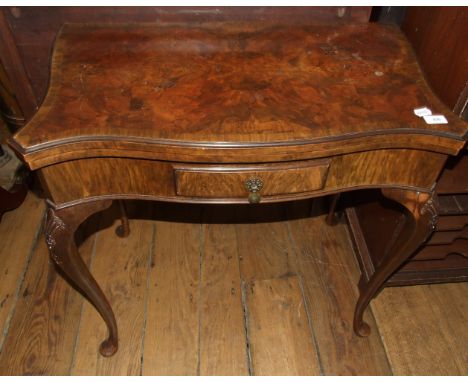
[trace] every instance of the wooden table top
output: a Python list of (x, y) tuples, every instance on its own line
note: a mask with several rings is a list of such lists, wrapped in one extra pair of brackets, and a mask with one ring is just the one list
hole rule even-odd
[[(53, 56), (50, 88), (44, 103), (32, 121), (15, 136), (17, 149), (24, 154), (37, 152), (72, 143), (79, 144), (82, 151), (87, 142), (99, 142), (100, 146), (115, 147), (115, 141), (143, 144), (157, 143), (248, 147), (267, 145), (309, 144), (353, 138), (393, 134), (397, 137), (410, 134), (415, 145), (428, 148), (427, 135), (456, 140), (455, 146), (439, 150), (449, 153), (456, 152), (467, 135), (467, 126), (440, 102), (427, 85), (408, 42), (396, 27), (373, 24), (321, 25), (296, 27), (272, 25), (207, 24), (191, 26), (121, 25), (101, 25), (69, 24), (64, 26), (57, 40)], [(450, 123), (443, 125), (429, 125), (413, 114), (413, 108), (427, 106), (436, 114), (444, 114)]]

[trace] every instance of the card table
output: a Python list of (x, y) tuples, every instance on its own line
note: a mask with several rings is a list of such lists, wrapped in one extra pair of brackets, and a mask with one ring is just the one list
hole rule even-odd
[[(401, 205), (408, 217), (405, 227), (386, 256), (371, 274), (361, 274), (354, 318), (354, 330), (358, 336), (369, 336), (370, 328), (363, 320), (363, 312), (388, 279), (430, 235), (437, 223), (437, 204), (433, 190), (440, 172), (448, 156), (457, 154), (468, 139), (467, 125), (447, 108), (434, 94), (426, 82), (409, 43), (396, 27), (376, 24), (325, 24), (290, 26), (260, 23), (149, 24), (65, 24), (57, 37), (52, 58), (50, 86), (46, 98), (34, 117), (9, 142), (31, 170), (36, 170), (47, 195), (48, 206), (45, 236), (52, 260), (94, 305), (105, 321), (109, 334), (100, 347), (101, 355), (114, 355), (118, 346), (117, 324), (111, 306), (79, 255), (74, 239), (75, 230), (89, 216), (109, 207), (113, 200), (138, 199), (191, 203), (268, 203), (317, 197), (360, 189), (379, 188), (386, 197)], [(444, 115), (448, 123), (429, 124), (413, 112), (415, 108), (428, 107), (433, 114)], [(129, 233), (126, 219), (118, 232), (122, 237)]]

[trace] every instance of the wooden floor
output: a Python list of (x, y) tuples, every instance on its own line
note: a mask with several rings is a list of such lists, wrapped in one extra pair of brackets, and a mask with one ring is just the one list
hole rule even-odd
[(365, 315), (373, 333), (366, 339), (356, 337), (352, 332), (352, 314), (357, 295), (358, 270), (346, 226), (342, 223), (332, 227), (326, 225), (318, 203), (314, 203), (313, 217), (308, 217), (310, 202), (282, 204), (271, 206), (191, 206), (156, 203), (134, 203), (129, 206), (133, 211), (130, 237), (119, 239), (113, 231), (117, 225), (115, 208), (98, 215), (84, 224), (79, 234), (82, 255), (110, 300), (116, 314), (120, 332), (120, 349), (114, 357), (104, 358), (98, 355), (98, 345), (106, 334), (105, 326), (95, 310), (57, 274), (49, 258), (42, 234), (44, 203), (31, 194), (19, 209), (5, 214), (0, 225), (0, 323), (2, 330), (0, 341), (0, 374), (5, 375), (247, 375), (409, 375), (446, 374), (463, 375), (468, 373), (468, 283), (395, 288), (386, 288)]

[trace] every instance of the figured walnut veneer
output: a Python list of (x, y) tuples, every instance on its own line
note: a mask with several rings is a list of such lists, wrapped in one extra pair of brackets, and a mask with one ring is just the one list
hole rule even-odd
[(180, 196), (217, 198), (224, 197), (233, 198), (231, 197), (245, 198), (248, 191), (247, 182), (257, 179), (256, 184), (260, 184), (259, 192), (265, 197), (274, 196), (282, 196), (290, 194), (308, 193), (322, 189), (325, 183), (329, 167), (329, 159), (318, 160), (265, 165), (247, 166), (207, 165), (209, 166), (179, 165), (174, 166), (175, 172), (176, 194)]
[[(262, 201), (292, 200), (360, 187), (382, 187), (399, 185), (403, 187), (430, 190), (433, 186), (438, 173), (445, 162), (446, 155), (414, 150), (391, 149), (393, 150), (378, 150), (334, 156), (324, 160), (285, 162), (260, 166), (263, 171), (258, 171), (259, 166), (233, 165), (199, 166), (188, 163), (174, 163), (161, 161), (125, 158), (93, 158), (68, 161), (42, 168), (40, 172), (52, 200), (58, 205), (84, 199), (99, 199), (105, 197), (125, 198), (139, 197), (170, 201), (216, 203), (247, 203), (248, 192), (243, 183), (253, 176), (260, 176), (265, 182)], [(211, 185), (210, 189), (201, 190), (207, 183)], [(219, 173), (224, 174), (230, 173), (235, 175), (220, 177)], [(419, 167), (421, 162), (425, 163), (425, 167)], [(197, 182), (190, 186), (193, 181)]]
[[(337, 140), (346, 140), (342, 152), (354, 152), (358, 147), (379, 148), (385, 140), (386, 147), (417, 148), (456, 153), (466, 133), (465, 127), (433, 94), (425, 82), (409, 45), (402, 34), (395, 27), (367, 24), (302, 26), (298, 27), (249, 24), (210, 24), (186, 26), (122, 25), (113, 27), (69, 24), (62, 29), (54, 49), (50, 89), (41, 109), (28, 125), (15, 136), (16, 147), (33, 169), (65, 159), (74, 159), (89, 155), (90, 148), (101, 156), (133, 156), (147, 159), (154, 152), (168, 160), (176, 160), (203, 161), (256, 162), (265, 156), (270, 160), (288, 160), (285, 153), (308, 151), (301, 159), (319, 150), (324, 155), (331, 155)], [(426, 104), (436, 112), (446, 113), (449, 125), (427, 125), (413, 114), (413, 108)], [(227, 153), (219, 149), (235, 148)]]
[[(468, 131), (465, 124), (449, 111), (434, 95), (424, 80), (415, 58), (404, 36), (394, 27), (369, 24), (286, 26), (257, 23), (193, 24), (191, 25), (66, 25), (58, 36), (53, 57), (50, 90), (35, 118), (16, 134), (11, 144), (32, 169), (37, 169), (50, 199), (46, 235), (52, 258), (95, 305), (107, 324), (109, 337), (101, 346), (101, 354), (108, 356), (117, 351), (117, 326), (108, 302), (78, 255), (73, 240), (74, 231), (86, 217), (109, 206), (110, 200), (130, 198), (197, 203), (225, 203), (272, 202), (333, 194), (352, 189), (381, 188), (385, 196), (400, 204), (408, 216), (405, 229), (374, 273), (363, 275), (359, 284), (360, 296), (355, 309), (354, 331), (361, 336), (369, 335), (369, 328), (363, 321), (363, 312), (388, 279), (411, 255), (433, 230), (437, 221), (433, 191), (435, 183), (448, 155), (455, 154), (464, 146)], [(447, 116), (447, 125), (428, 125), (413, 113), (413, 109), (424, 105)], [(129, 235), (128, 222), (124, 219), (118, 235)], [(246, 187), (249, 182), (262, 188)]]

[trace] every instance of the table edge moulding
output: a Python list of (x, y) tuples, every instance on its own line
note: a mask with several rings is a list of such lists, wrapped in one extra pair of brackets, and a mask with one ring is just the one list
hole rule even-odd
[[(82, 260), (74, 242), (74, 234), (79, 225), (90, 216), (109, 207), (114, 199), (120, 201), (123, 223), (118, 231), (119, 237), (130, 234), (122, 199), (138, 199), (195, 203), (268, 203), (309, 198), (366, 188), (380, 188), (384, 196), (401, 205), (408, 216), (406, 227), (373, 273), (361, 275), (354, 319), (354, 331), (361, 336), (369, 336), (370, 328), (363, 320), (363, 312), (388, 279), (426, 240), (437, 224), (435, 184), (446, 159), (462, 150), (468, 136), (467, 125), (442, 104), (428, 86), (406, 39), (396, 27), (372, 24), (325, 24), (293, 26), (261, 23), (134, 24), (65, 24), (57, 38), (53, 53), (49, 91), (38, 113), (8, 142), (32, 170), (36, 170), (47, 195), (48, 208), (45, 235), (51, 258), (93, 304), (106, 322), (109, 336), (100, 346), (101, 355), (110, 356), (118, 350), (117, 324), (110, 304)], [(448, 121), (444, 124), (428, 124), (412, 110), (422, 106), (430, 108), (434, 114), (443, 114)]]

